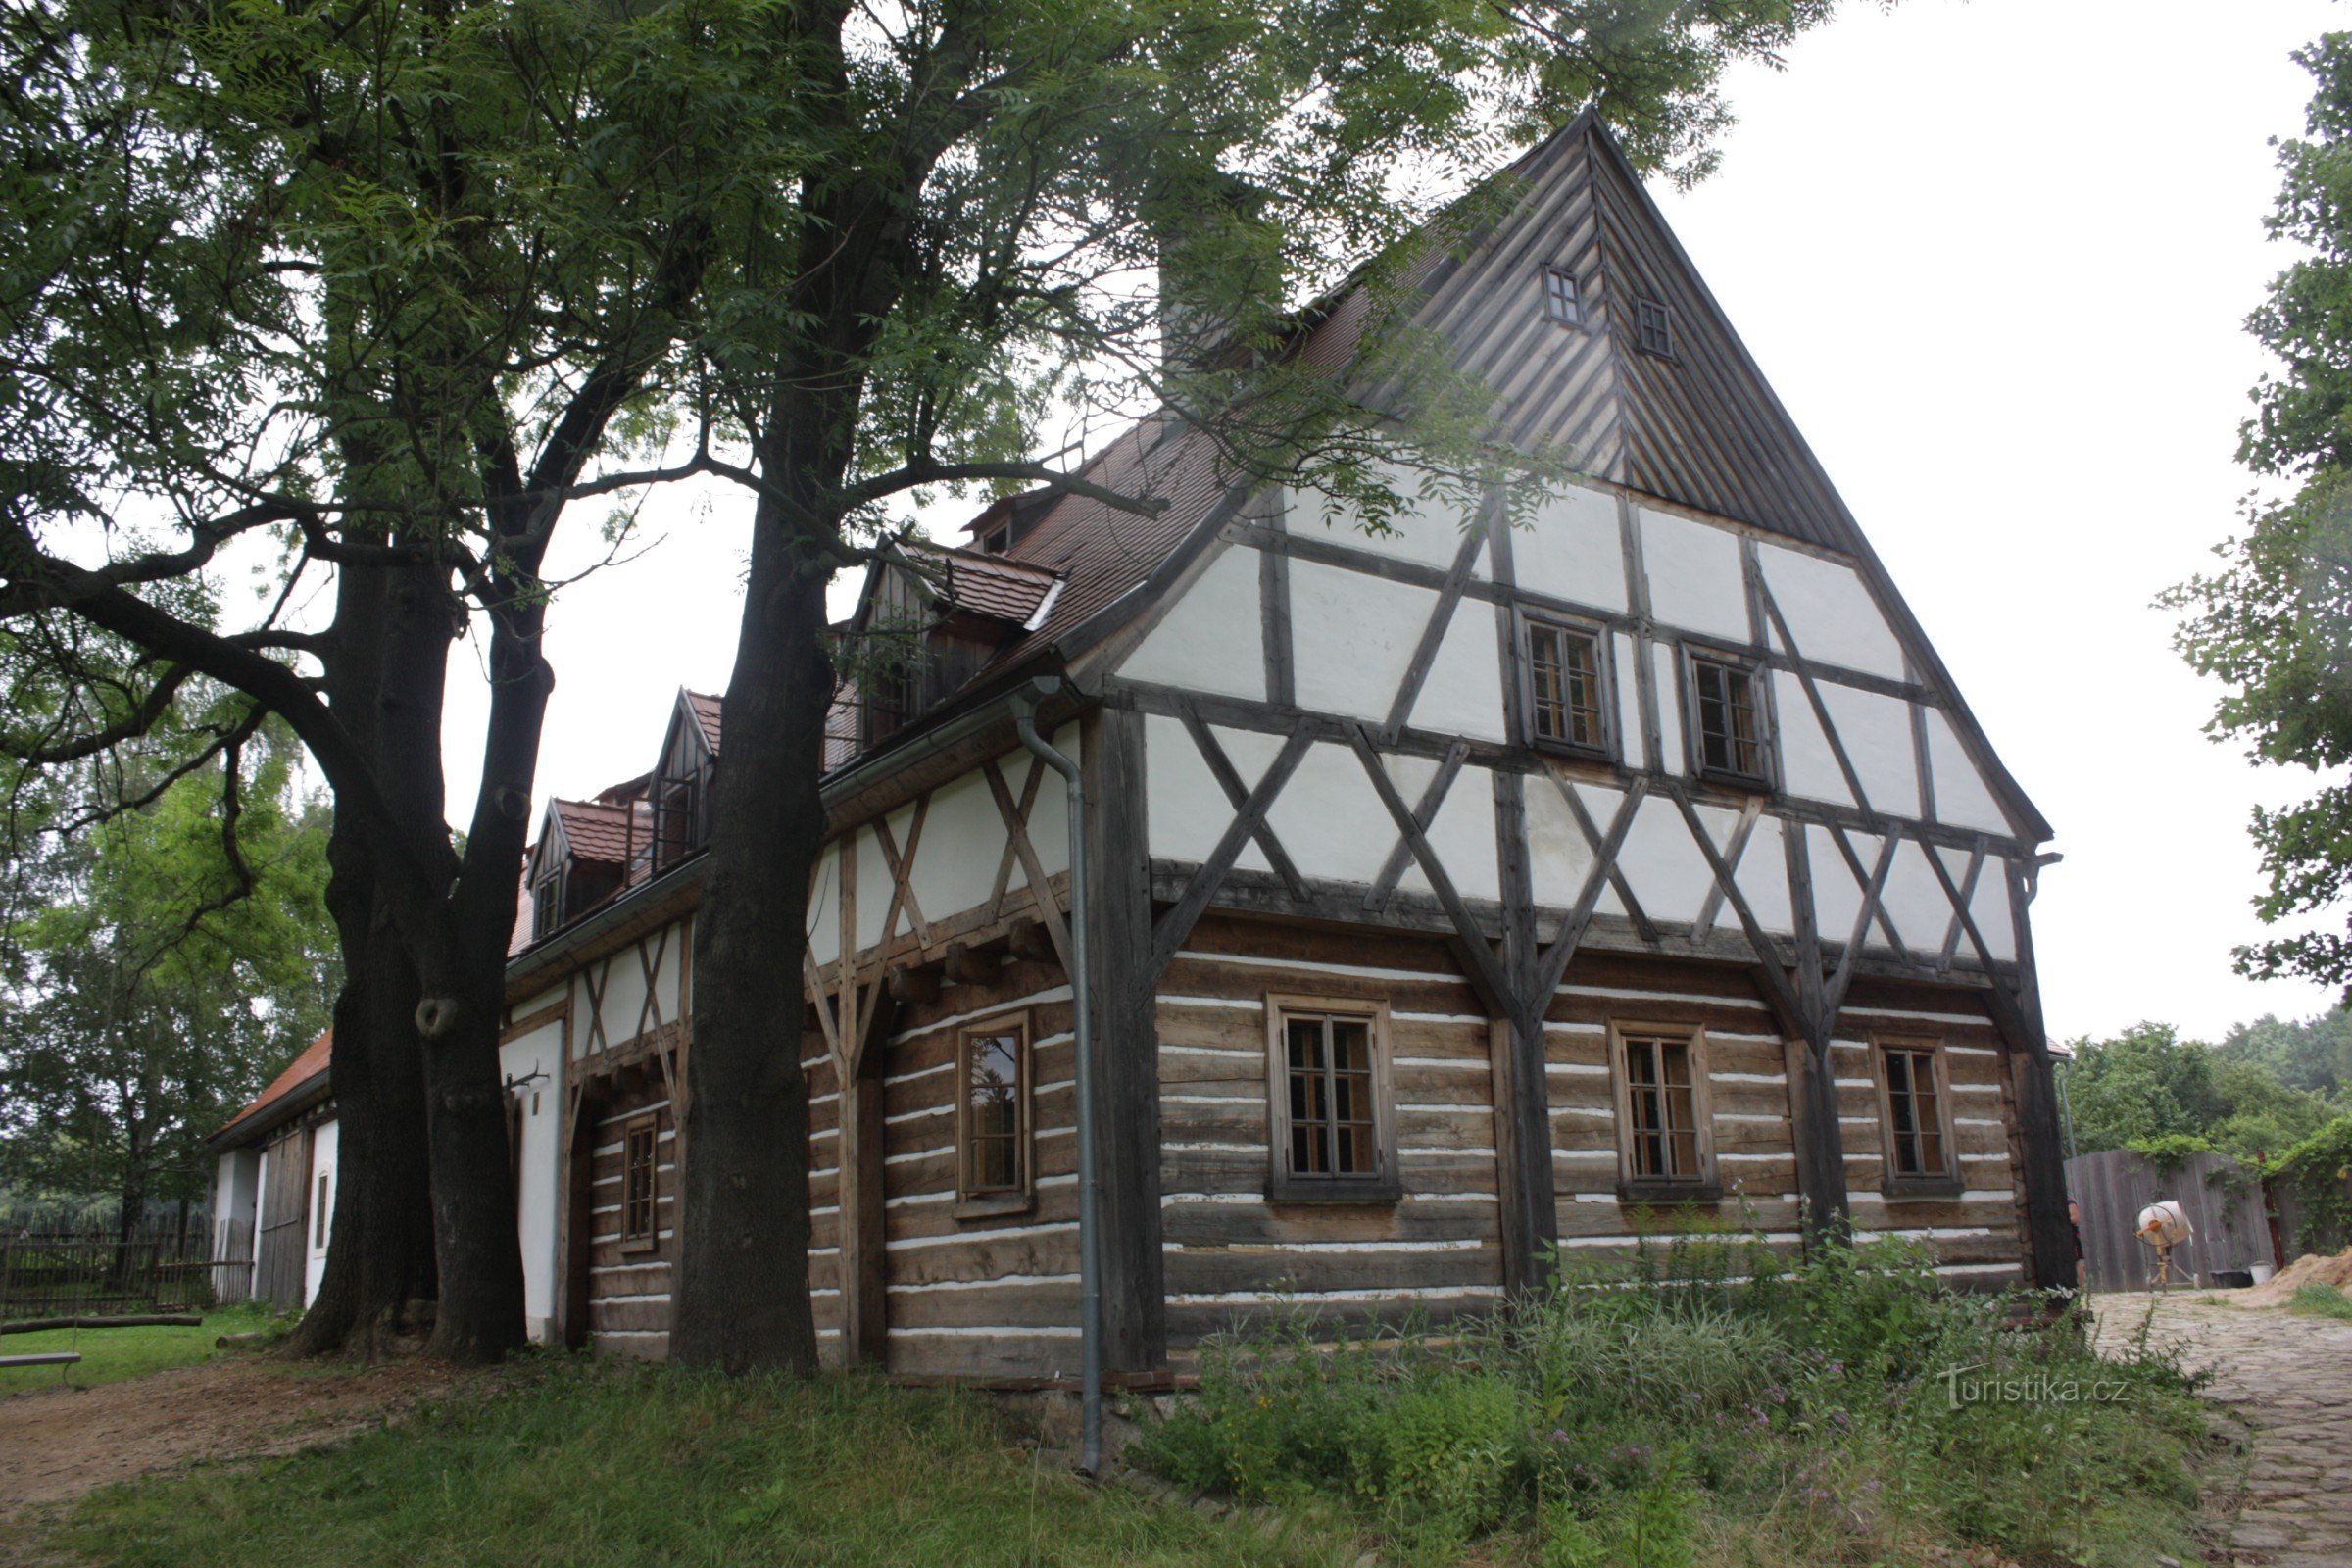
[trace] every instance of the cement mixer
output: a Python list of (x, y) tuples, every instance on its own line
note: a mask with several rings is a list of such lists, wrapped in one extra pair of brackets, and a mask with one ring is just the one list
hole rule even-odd
[(2171, 1282), (2173, 1250), (2192, 1238), (2193, 1228), (2180, 1204), (2174, 1200), (2162, 1200), (2140, 1209), (2135, 1225), (2135, 1234), (2140, 1242), (2155, 1250), (2155, 1265), (2150, 1276), (2151, 1289), (2167, 1289)]

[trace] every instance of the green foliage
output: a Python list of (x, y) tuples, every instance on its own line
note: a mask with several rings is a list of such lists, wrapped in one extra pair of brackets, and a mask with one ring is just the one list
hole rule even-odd
[(2324, 1097), (2282, 1083), (2265, 1062), (2246, 1050), (2232, 1051), (2180, 1040), (2170, 1025), (2141, 1022), (2112, 1040), (2075, 1042), (2075, 1063), (2066, 1069), (2068, 1101), (2078, 1148), (2082, 1153), (2123, 1147), (2152, 1152), (2175, 1166), (2202, 1148), (2216, 1149), (2251, 1163), (2268, 1164), (2292, 1144), (2323, 1127), (2337, 1111)]
[(2272, 1015), (2232, 1027), (2215, 1049), (2218, 1056), (2262, 1068), (2286, 1087), (2340, 1100), (2352, 1082), (2352, 1012), (2340, 1007), (2306, 1020), (2281, 1020)]
[(2287, 1241), (2298, 1251), (2333, 1250), (2352, 1239), (2352, 1113), (2339, 1117), (2285, 1152), (2278, 1163), (2274, 1175), (2278, 1185), (2291, 1190), (2301, 1201), (2300, 1233)]
[(2201, 1135), (2173, 1133), (2129, 1141), (2125, 1147), (2144, 1159), (2161, 1175), (2167, 1178), (2174, 1176), (2196, 1154), (2214, 1152), (2214, 1145)]
[(2321, 1282), (2311, 1282), (2297, 1288), (2288, 1303), (2288, 1310), (2299, 1315), (2318, 1316), (2337, 1321), (2352, 1322), (2352, 1301), (2340, 1288)]
[(44, 1552), (124, 1568), (241, 1568), (258, 1561), (299, 1561), (314, 1568), (642, 1568), (648, 1564), (786, 1564), (858, 1568), (1343, 1568), (1358, 1554), (1351, 1531), (1299, 1520), (1279, 1533), (1149, 1503), (1118, 1487), (1089, 1487), (1071, 1477), (1061, 1457), (1022, 1449), (1020, 1436), (982, 1395), (893, 1389), (877, 1378), (722, 1379), (552, 1357), (512, 1370), (496, 1393), (459, 1395), (396, 1428), (365, 1431), (348, 1444), (288, 1458), (159, 1478), (92, 1496), (41, 1542)]
[[(2176, 642), (2188, 663), (2227, 687), (2208, 732), (2243, 744), (2257, 760), (2337, 771), (2352, 761), (2352, 496), (2344, 478), (2352, 450), (2352, 35), (2331, 32), (2295, 56), (2315, 79), (2304, 137), (2278, 144), (2282, 187), (2268, 227), (2303, 252), (2276, 280), (2247, 326), (2284, 366), (2255, 388), (2256, 416), (2241, 430), (2241, 460), (2262, 474), (2300, 479), (2299, 491), (2286, 500), (2251, 504), (2243, 534), (2221, 548), (2224, 569), (2175, 588), (2163, 603), (2188, 612)], [(2275, 923), (2340, 907), (2352, 871), (2352, 789), (2338, 779), (2298, 806), (2257, 808), (2252, 825), (2267, 884), (2255, 906), (2264, 920)], [(2317, 928), (2239, 949), (2237, 966), (2253, 975), (2296, 974), (2337, 986), (2352, 983), (2352, 942), (2342, 932)]]
[(1208, 1347), (1200, 1396), (1149, 1432), (1138, 1453), (1187, 1485), (1291, 1499), (1314, 1494), (1347, 1500), (1404, 1557), (1446, 1560), (1481, 1528), (1494, 1539), (1478, 1560), (1535, 1557), (1548, 1568), (1710, 1562), (1912, 1561), (1924, 1541), (1949, 1552), (1984, 1546), (2021, 1560), (2123, 1565), (2189, 1549), (2203, 1420), (2191, 1382), (2169, 1357), (2141, 1349), (2114, 1360), (2092, 1355), (2072, 1320), (2032, 1334), (2010, 1328), (2011, 1298), (1945, 1292), (1925, 1248), (1894, 1240), (1820, 1250), (1792, 1263), (1758, 1238), (1698, 1236), (1646, 1247), (1632, 1262), (1570, 1269), (1555, 1291), (1437, 1338), (1412, 1330), (1318, 1353), (1305, 1323), (1291, 1319)]
[(267, 729), (253, 743), (175, 777), (151, 749), (82, 773), (52, 796), (62, 814), (13, 846), (8, 870), (27, 895), (0, 933), (9, 972), (0, 996), (0, 1176), (48, 1190), (115, 1196), (127, 1228), (150, 1200), (202, 1199), (210, 1190), (211, 1162), (202, 1142), (325, 1026), (340, 976), (334, 937), (323, 908), (328, 826), (324, 808), (303, 788), (290, 740)]

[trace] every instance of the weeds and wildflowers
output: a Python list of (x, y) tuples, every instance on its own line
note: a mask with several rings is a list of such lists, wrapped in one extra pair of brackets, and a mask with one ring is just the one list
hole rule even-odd
[[(1621, 1264), (1565, 1268), (1556, 1288), (1482, 1321), (1352, 1337), (1295, 1310), (1213, 1342), (1203, 1352), (1200, 1393), (1148, 1434), (1145, 1461), (1182, 1483), (1267, 1501), (1317, 1494), (1344, 1498), (1381, 1531), (1392, 1554), (1409, 1561), (1446, 1562), (1483, 1538), (1551, 1568), (1675, 1568), (1697, 1562), (1909, 1561), (1933, 1547), (1986, 1546), (2026, 1563), (2142, 1564), (2161, 1553), (2189, 1557), (2204, 1418), (2189, 1376), (2142, 1338), (2121, 1360), (2098, 1359), (2073, 1314), (2034, 1332), (2013, 1328), (2019, 1298), (1944, 1290), (1924, 1248), (1897, 1239), (1823, 1248), (1793, 1264), (1751, 1236), (1681, 1236)], [(2098, 1398), (2060, 1399), (2050, 1390), (2097, 1386)]]

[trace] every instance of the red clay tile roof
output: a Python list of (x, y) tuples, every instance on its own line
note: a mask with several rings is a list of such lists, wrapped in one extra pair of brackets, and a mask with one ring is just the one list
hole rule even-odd
[(252, 1101), (213, 1135), (217, 1139), (259, 1115), (275, 1103), (287, 1098), (329, 1069), (332, 1036), (331, 1027), (314, 1041)]
[(558, 799), (551, 802), (575, 861), (588, 861), (617, 867), (624, 865), (632, 852), (650, 843), (651, 807), (642, 802), (619, 805)]
[(719, 753), (721, 729), (721, 697), (688, 691), (684, 694), (700, 725), (711, 755), (715, 758)]
[(942, 594), (955, 610), (1018, 626), (1026, 625), (1061, 580), (1057, 572), (1019, 560), (912, 539), (903, 547), (923, 575), (927, 586)]

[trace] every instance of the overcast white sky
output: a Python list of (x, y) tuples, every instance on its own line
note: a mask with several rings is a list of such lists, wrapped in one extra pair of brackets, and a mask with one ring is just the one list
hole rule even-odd
[[(1889, 16), (1858, 8), (1792, 51), (1786, 73), (1742, 72), (1721, 172), (1693, 193), (1658, 192), (1669, 219), (1880, 551), (2007, 762), (2055, 826), (2065, 863), (2046, 872), (2034, 921), (2052, 1035), (2101, 1034), (2151, 1017), (2210, 1036), (2243, 1017), (2317, 1012), (2332, 1000), (2316, 987), (2247, 982), (2230, 972), (2230, 948), (2257, 935), (2249, 807), (2297, 797), (2308, 776), (2261, 770), (2200, 733), (2215, 696), (2177, 661), (2155, 594), (2208, 564), (2250, 481), (2232, 463), (2236, 429), (2263, 360), (2241, 323), (2285, 257), (2260, 226), (2278, 185), (2269, 137), (2298, 132), (2309, 80), (2286, 55), (2347, 16), (2323, 0), (2259, 0), (2223, 6), (2153, 0), (1911, 0)], [(563, 593), (547, 640), (559, 679), (540, 765), (540, 794), (581, 795), (649, 766), (675, 687), (722, 690), (732, 662), (748, 504), (732, 490), (657, 496), (645, 512), (658, 546)], [(452, 814), (469, 804), (482, 700), (478, 680), (462, 675), (450, 692)], [(924, 520), (950, 536), (970, 512), (956, 504)]]

